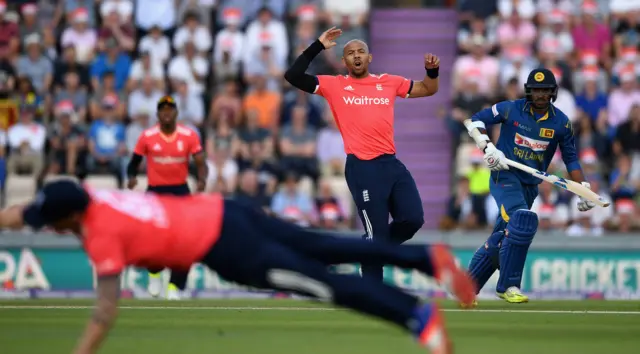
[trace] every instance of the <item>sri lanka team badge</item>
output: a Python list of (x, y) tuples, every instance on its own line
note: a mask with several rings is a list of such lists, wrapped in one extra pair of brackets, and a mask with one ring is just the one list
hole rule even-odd
[(539, 72), (534, 75), (534, 79), (536, 82), (540, 82), (544, 81), (545, 77), (544, 73), (540, 72)]

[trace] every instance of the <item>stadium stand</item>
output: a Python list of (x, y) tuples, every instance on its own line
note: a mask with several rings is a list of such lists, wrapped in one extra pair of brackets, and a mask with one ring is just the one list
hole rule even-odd
[[(297, 223), (328, 228), (351, 227), (353, 212), (342, 169), (345, 157), (341, 139), (323, 100), (289, 88), (281, 76), (291, 60), (317, 37), (321, 29), (329, 25), (342, 25), (351, 36), (367, 37), (368, 1), (292, 0), (270, 1), (263, 7), (259, 1), (104, 0), (100, 1), (0, 1), (0, 103), (1, 143), (5, 147), (0, 172), (3, 205), (25, 201), (31, 198), (44, 181), (63, 175), (74, 176), (96, 187), (121, 188), (125, 167), (137, 138), (145, 128), (155, 123), (156, 101), (164, 94), (173, 94), (178, 104), (180, 122), (199, 130), (207, 153), (210, 172), (207, 190), (243, 198)], [(328, 51), (326, 56), (313, 64), (317, 73), (340, 73), (339, 51)], [(302, 156), (290, 147), (304, 146)], [(146, 188), (142, 177), (138, 188)]]

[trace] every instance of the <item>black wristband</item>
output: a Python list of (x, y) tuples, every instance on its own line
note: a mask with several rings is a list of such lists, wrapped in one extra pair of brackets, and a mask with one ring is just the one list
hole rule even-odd
[(439, 67), (435, 68), (433, 68), (431, 69), (425, 68), (427, 76), (432, 79), (438, 78), (439, 74)]
[(316, 40), (306, 49), (302, 52), (302, 54), (310, 63), (322, 50), (326, 49), (325, 48), (322, 43), (318, 40)]

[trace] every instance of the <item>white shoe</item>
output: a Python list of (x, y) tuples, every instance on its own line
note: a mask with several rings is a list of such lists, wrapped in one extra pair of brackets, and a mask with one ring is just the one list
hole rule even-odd
[(181, 300), (181, 295), (180, 290), (176, 289), (169, 288), (167, 291), (167, 294), (166, 299), (170, 301), (177, 301)]
[(162, 286), (162, 278), (160, 273), (156, 274), (149, 274), (148, 283), (148, 290), (149, 294), (153, 297), (159, 297), (161, 292)]

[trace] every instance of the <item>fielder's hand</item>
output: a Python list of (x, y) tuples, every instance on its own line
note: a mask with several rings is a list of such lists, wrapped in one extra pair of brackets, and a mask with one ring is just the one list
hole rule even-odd
[(137, 179), (136, 177), (132, 177), (128, 180), (127, 187), (128, 189), (133, 190), (137, 185)]
[(322, 33), (318, 39), (321, 42), (325, 49), (328, 49), (333, 47), (337, 45), (338, 44), (334, 41), (342, 34), (342, 30), (337, 28), (334, 26), (329, 29), (323, 33)]
[[(579, 197), (578, 208), (579, 211), (583, 212), (588, 211), (592, 209), (596, 206), (594, 202), (587, 200), (582, 197)], [(584, 182), (580, 183), (585, 187), (589, 189), (590, 189), (590, 183), (586, 182)]]
[(426, 69), (434, 69), (439, 67), (440, 61), (439, 57), (433, 54), (429, 53), (430, 54), (425, 54), (424, 59), (424, 64)]
[(499, 150), (490, 142), (485, 149), (484, 160), (487, 165), (491, 171), (495, 171), (508, 170), (509, 166), (506, 163), (506, 158), (503, 152)]

